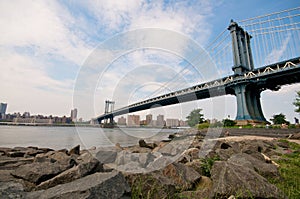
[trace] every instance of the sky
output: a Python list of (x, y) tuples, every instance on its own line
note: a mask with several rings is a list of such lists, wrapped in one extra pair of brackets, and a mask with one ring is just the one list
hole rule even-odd
[[(104, 100), (114, 100), (116, 109), (149, 97), (183, 88), (230, 74), (232, 65), (222, 62), (223, 66), (219, 66), (215, 58), (206, 47), (222, 32), (227, 29), (231, 19), (238, 21), (250, 18), (300, 6), (299, 0), (250, 1), (226, 0), (190, 0), (186, 1), (158, 0), (113, 0), (109, 1), (97, 0), (76, 1), (72, 0), (59, 1), (51, 0), (45, 1), (1, 0), (0, 5), (0, 92), (0, 102), (8, 103), (7, 113), (30, 111), (32, 115), (36, 114), (69, 116), (72, 108), (78, 108), (78, 117), (88, 120), (104, 112)], [(143, 115), (151, 113), (155, 116), (159, 114), (164, 114), (166, 118), (174, 118), (185, 119), (189, 112), (196, 108), (202, 108), (205, 117), (221, 119), (228, 117), (234, 120), (236, 113), (236, 102), (234, 96), (224, 96), (215, 98), (185, 103), (168, 107), (157, 108), (137, 113)], [(282, 87), (278, 92), (264, 91), (261, 95), (263, 112), (268, 120), (275, 114), (284, 113), (292, 123), (294, 117), (300, 117), (294, 112), (295, 108), (292, 104), (296, 95), (296, 91), (300, 89), (299, 84)], [(292, 53), (298, 53), (291, 48)]]

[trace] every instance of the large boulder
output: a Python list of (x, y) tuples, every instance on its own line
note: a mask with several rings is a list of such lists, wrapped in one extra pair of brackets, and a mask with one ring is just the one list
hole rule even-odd
[(70, 163), (62, 164), (58, 162), (53, 162), (55, 163), (49, 162), (33, 162), (35, 163), (23, 165), (10, 173), (14, 176), (14, 177), (22, 179), (32, 183), (37, 184), (36, 185), (53, 177), (72, 167), (73, 166), (72, 162)]
[(39, 191), (31, 192), (27, 193), (26, 198), (31, 199), (39, 198), (42, 199), (53, 199), (76, 198), (80, 199), (89, 198), (110, 198), (114, 199), (117, 198), (121, 198), (125, 193), (130, 192), (130, 188), (127, 183), (123, 175), (115, 170), (111, 172), (101, 173), (95, 173), (68, 183), (56, 186), (43, 191)]
[(35, 188), (37, 189), (35, 190), (45, 189), (49, 189), (47, 188), (53, 187), (59, 184), (63, 184), (83, 177), (90, 174), (97, 172), (103, 171), (103, 165), (89, 153), (85, 153), (77, 158), (78, 165), (71, 168), (48, 180), (43, 182)]
[(128, 181), (132, 188), (133, 194), (139, 197), (144, 198), (173, 198), (177, 192), (182, 191), (188, 190), (192, 188), (199, 182), (201, 178), (200, 174), (193, 169), (182, 164), (178, 163), (173, 163), (160, 170), (145, 174), (133, 174), (127, 176)]
[[(256, 171), (256, 172), (264, 177), (270, 177), (275, 178), (280, 177), (280, 175), (277, 166), (271, 163), (267, 163), (261, 159), (260, 159), (253, 157), (254, 154), (251, 155), (243, 153), (238, 153), (240, 154), (234, 154), (230, 159), (229, 157), (228, 162), (235, 164), (238, 164), (242, 166), (247, 167)], [(257, 156), (262, 155), (259, 153), (257, 153)]]
[(117, 154), (120, 150), (114, 147), (105, 147), (107, 148), (102, 147), (104, 148), (100, 148), (95, 152), (93, 153), (95, 153), (95, 157), (102, 163), (106, 164), (115, 162), (117, 155)]
[(227, 198), (232, 195), (239, 196), (239, 198), (285, 198), (280, 192), (277, 187), (271, 184), (263, 177), (247, 166), (237, 164), (230, 162), (218, 161), (214, 163), (211, 171), (212, 175), (211, 177), (213, 181), (212, 198)]

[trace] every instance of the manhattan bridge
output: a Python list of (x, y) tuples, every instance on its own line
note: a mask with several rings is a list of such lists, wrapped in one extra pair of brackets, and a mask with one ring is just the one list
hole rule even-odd
[(140, 101), (118, 109), (114, 110), (114, 106), (115, 102), (107, 100), (105, 103), (105, 113), (93, 119), (98, 122), (107, 121), (113, 122), (114, 117), (120, 115), (150, 109), (159, 106), (165, 106), (224, 95), (234, 95), (236, 98), (237, 106), (236, 121), (241, 124), (254, 123), (262, 123), (266, 122), (261, 106), (261, 92), (265, 90), (278, 91), (282, 86), (300, 82), (300, 7), (290, 9), (265, 15), (239, 21), (231, 20), (229, 26), (211, 43), (206, 48), (212, 58), (213, 57), (218, 67), (223, 67), (232, 68), (232, 74), (224, 77), (205, 82), (172, 92), (158, 95), (159, 91), (155, 92), (147, 98)]

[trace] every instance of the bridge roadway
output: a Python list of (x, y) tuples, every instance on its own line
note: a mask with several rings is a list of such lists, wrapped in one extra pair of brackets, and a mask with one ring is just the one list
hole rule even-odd
[(235, 95), (234, 87), (240, 84), (248, 85), (253, 87), (261, 92), (262, 91), (267, 89), (274, 90), (279, 90), (282, 85), (292, 84), (295, 83), (300, 82), (300, 57), (295, 58), (280, 62), (255, 69), (255, 70), (246, 72), (242, 75), (233, 75), (211, 81), (166, 94), (149, 99), (136, 103), (130, 105), (116, 110), (110, 113), (104, 114), (99, 116), (94, 120), (98, 120), (99, 124), (103, 119), (111, 119), (116, 116), (135, 112), (153, 108), (160, 106), (164, 106), (212, 97), (226, 95), (228, 94)]

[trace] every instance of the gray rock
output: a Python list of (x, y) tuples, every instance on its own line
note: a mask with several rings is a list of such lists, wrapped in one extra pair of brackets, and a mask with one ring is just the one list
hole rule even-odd
[(33, 162), (33, 158), (9, 158), (7, 157), (3, 159), (1, 157), (0, 164), (0, 169), (3, 170), (12, 170), (17, 168), (22, 165), (31, 163)]
[(24, 198), (24, 188), (22, 184), (15, 182), (0, 182), (0, 197), (2, 198), (9, 199)]
[(42, 182), (41, 184), (36, 187), (36, 190), (45, 189), (56, 186), (56, 185), (61, 184), (67, 183), (85, 176), (93, 173), (103, 171), (103, 165), (96, 159), (91, 155), (88, 153), (82, 154), (84, 155), (79, 156), (77, 160), (79, 163), (78, 165), (71, 168), (46, 181)]
[(100, 162), (105, 164), (110, 163), (111, 163), (115, 162), (117, 155), (118, 150), (115, 148), (101, 148), (103, 149), (99, 149), (98, 152), (96, 152), (95, 156)]
[[(230, 159), (229, 157), (228, 162), (235, 164), (238, 164), (244, 167), (246, 167), (252, 169), (264, 177), (269, 177), (276, 178), (280, 176), (278, 169), (274, 164), (268, 163), (265, 162), (260, 159), (253, 157), (254, 154), (248, 155), (250, 154), (240, 153), (238, 154), (234, 154)], [(257, 153), (257, 155), (262, 155), (259, 153)]]
[(160, 170), (149, 173), (143, 174), (131, 174), (127, 175), (127, 179), (132, 188), (132, 192), (137, 195), (141, 198), (174, 198), (177, 192), (191, 189), (200, 179), (202, 177), (196, 171), (182, 164), (178, 163), (173, 163)]
[(12, 175), (17, 178), (20, 178), (35, 184), (40, 184), (40, 183), (49, 179), (72, 167), (74, 165), (70, 164), (61, 164), (58, 162), (53, 163), (49, 162), (33, 162), (35, 163), (23, 165), (18, 168), (14, 171), (11, 172)]
[(211, 171), (212, 175), (211, 177), (213, 181), (213, 185), (212, 196), (214, 198), (227, 198), (233, 195), (237, 195), (241, 198), (282, 198), (284, 197), (280, 192), (277, 187), (271, 184), (264, 178), (253, 170), (247, 167), (229, 162), (222, 161), (218, 161), (214, 163)]
[(38, 198), (43, 199), (52, 199), (75, 198), (79, 199), (90, 198), (121, 198), (126, 192), (130, 192), (130, 188), (127, 183), (123, 175), (118, 172), (115, 171), (107, 173), (95, 173), (69, 183), (64, 184), (53, 187), (43, 191), (39, 191), (27, 193), (26, 198), (30, 199), (34, 199)]

